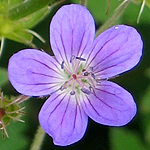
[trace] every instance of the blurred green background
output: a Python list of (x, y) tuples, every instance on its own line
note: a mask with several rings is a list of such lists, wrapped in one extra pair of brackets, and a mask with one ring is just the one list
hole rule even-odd
[[(130, 25), (136, 28), (141, 35), (144, 43), (143, 54), (141, 61), (134, 69), (121, 75), (112, 80), (117, 83), (129, 91), (133, 96), (136, 102), (138, 110), (137, 114), (133, 120), (129, 124), (124, 127), (109, 127), (101, 125), (96, 123), (90, 119), (87, 130), (84, 137), (79, 142), (67, 147), (61, 147), (53, 145), (52, 138), (46, 135), (41, 150), (58, 150), (62, 149), (73, 150), (136, 150), (150, 150), (150, 14), (150, 10), (146, 5), (142, 13), (139, 24), (137, 24), (137, 20), (138, 14), (140, 10), (141, 4), (138, 5), (131, 2), (128, 7), (125, 11), (121, 18), (115, 24), (125, 24)], [(26, 123), (12, 122), (7, 127), (7, 131), (10, 137), (2, 140), (2, 132), (0, 131), (1, 136), (0, 141), (0, 150), (29, 150), (31, 144), (33, 140), (38, 124), (38, 113), (42, 105), (46, 99), (32, 98), (25, 102), (21, 105), (26, 107), (25, 110), (26, 114), (22, 118)], [(7, 67), (9, 58), (16, 52), (20, 50), (26, 48), (30, 47), (7, 39), (6, 38), (3, 52), (0, 59), (0, 86), (5, 95), (9, 96), (18, 94), (12, 87), (9, 82), (7, 76)], [(88, 0), (87, 8), (89, 9), (93, 16), (95, 20), (97, 28), (103, 24), (113, 13), (115, 9), (122, 1), (116, 0), (110, 0), (110, 7), (108, 13), (106, 14), (108, 4), (108, 0)], [(62, 4), (61, 4), (53, 8), (53, 9), (42, 21), (31, 29), (35, 31), (45, 39), (46, 43), (44, 44), (35, 38), (33, 40), (34, 44), (40, 49), (52, 54), (49, 42), (49, 25), (52, 17), (58, 9)], [(63, 4), (68, 3), (78, 3), (78, 0), (74, 0), (70, 1), (67, 1)]]

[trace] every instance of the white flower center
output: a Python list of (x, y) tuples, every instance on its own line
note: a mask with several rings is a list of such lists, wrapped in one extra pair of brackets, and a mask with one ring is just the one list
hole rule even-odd
[(62, 68), (67, 76), (67, 78), (65, 82), (61, 87), (60, 90), (68, 89), (70, 90), (70, 94), (73, 95), (76, 93), (80, 93), (80, 91), (81, 91), (86, 94), (90, 94), (93, 90), (94, 89), (96, 84), (100, 79), (95, 79), (95, 76), (93, 72), (93, 68), (92, 67), (84, 68), (86, 61), (86, 59), (78, 57), (72, 56), (69, 63), (65, 63), (64, 60), (61, 65), (61, 70)]

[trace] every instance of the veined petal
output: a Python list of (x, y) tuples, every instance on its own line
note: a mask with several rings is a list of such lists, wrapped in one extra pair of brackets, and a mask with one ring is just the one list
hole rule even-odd
[(60, 66), (54, 58), (48, 54), (44, 52), (38, 50), (32, 49), (26, 49), (21, 51), (20, 51), (12, 56), (9, 61), (8, 68), (8, 73), (9, 79), (14, 88), (20, 93), (25, 94), (23, 95), (39, 96), (46, 95), (50, 94), (58, 89), (64, 81), (63, 80), (63, 75), (62, 77)]
[(93, 43), (94, 38), (95, 34), (95, 26), (93, 18), (89, 11), (84, 7), (80, 5), (76, 4), (70, 4), (72, 5), (67, 5), (60, 8), (57, 12), (52, 19), (50, 26), (50, 40), (52, 49), (54, 54), (56, 58), (59, 62), (65, 61), (67, 64), (73, 55), (76, 56), (82, 57), (87, 56), (92, 43)]
[(85, 132), (87, 126), (88, 118), (87, 116), (78, 102), (78, 97), (77, 97), (74, 95), (70, 95), (70, 93), (62, 92), (63, 91), (58, 91), (50, 96), (50, 97), (43, 105), (39, 114), (39, 120), (41, 125), (45, 132), (49, 134), (53, 138), (54, 144), (62, 146), (66, 146), (76, 142), (80, 140), (83, 136)]
[(117, 25), (107, 30), (101, 34), (95, 39), (92, 50), (87, 60), (88, 60), (88, 65), (92, 66), (95, 73), (95, 76), (98, 76), (103, 79), (103, 78), (107, 78), (112, 77), (128, 70), (135, 66), (139, 61), (142, 54), (142, 51), (143, 43), (139, 34), (133, 27), (131, 27), (124, 25)]
[(136, 113), (136, 105), (131, 95), (131, 94), (121, 87), (114, 83), (107, 81), (103, 81), (94, 89), (94, 93), (89, 94), (91, 95), (86, 95), (86, 99), (85, 101), (85, 97), (82, 102), (82, 105), (87, 115), (95, 121), (101, 124), (112, 126), (121, 126), (125, 125), (132, 120)]

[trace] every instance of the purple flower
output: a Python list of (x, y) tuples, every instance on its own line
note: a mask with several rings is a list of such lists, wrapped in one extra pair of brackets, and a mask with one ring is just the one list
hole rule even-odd
[(142, 54), (142, 48), (143, 44), (139, 33), (132, 27), (124, 25), (119, 25), (112, 27), (104, 32), (95, 39), (94, 40), (95, 32), (95, 26), (93, 18), (87, 9), (81, 5), (74, 4), (61, 7), (54, 16), (51, 22), (50, 29), (50, 39), (51, 45), (55, 58), (44, 52), (34, 49), (25, 49), (13, 55), (10, 59), (8, 67), (8, 71), (9, 79), (14, 88), (20, 93), (30, 96), (36, 96), (51, 95), (44, 104), (39, 113), (39, 120), (42, 127), (45, 131), (47, 133), (53, 138), (54, 144), (64, 146), (69, 145), (80, 140), (83, 136), (87, 127), (88, 120), (88, 116), (96, 122), (102, 124), (110, 126), (123, 126), (132, 120), (136, 113), (136, 105), (130, 93), (115, 83), (108, 81), (108, 79), (131, 69), (138, 63)]

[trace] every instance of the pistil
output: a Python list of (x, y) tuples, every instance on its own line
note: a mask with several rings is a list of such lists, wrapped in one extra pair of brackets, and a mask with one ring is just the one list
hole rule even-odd
[(75, 79), (76, 81), (77, 77), (75, 74), (74, 74), (72, 75), (73, 79)]

